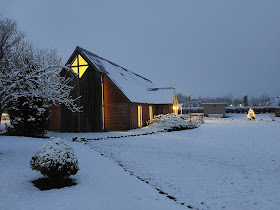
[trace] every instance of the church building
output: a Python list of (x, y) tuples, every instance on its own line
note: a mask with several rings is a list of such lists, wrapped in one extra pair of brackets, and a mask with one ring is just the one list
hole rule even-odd
[(77, 47), (66, 64), (73, 70), (71, 72), (64, 70), (61, 72), (62, 76), (73, 78), (71, 83), (74, 87), (71, 94), (73, 98), (80, 97), (77, 101), (78, 105), (83, 107), (82, 112), (74, 113), (69, 110), (64, 105), (51, 107), (52, 114), (49, 121), (49, 130), (67, 132), (97, 132), (117, 130), (127, 130), (145, 126), (147, 121), (153, 118), (154, 115), (171, 113), (177, 111), (178, 105), (175, 88), (158, 88), (149, 80), (112, 62), (98, 56), (80, 47)]

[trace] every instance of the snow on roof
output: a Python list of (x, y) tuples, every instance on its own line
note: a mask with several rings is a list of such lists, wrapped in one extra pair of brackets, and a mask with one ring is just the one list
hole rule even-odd
[(77, 47), (80, 53), (90, 61), (92, 65), (93, 65), (101, 72), (105, 73), (115, 84), (131, 102), (141, 103), (158, 104), (172, 104), (173, 102), (175, 88), (158, 88), (149, 80), (139, 75), (116, 64), (98, 56), (80, 47)]
[(220, 102), (216, 103), (202, 103), (202, 105), (225, 105), (228, 103), (226, 102)]

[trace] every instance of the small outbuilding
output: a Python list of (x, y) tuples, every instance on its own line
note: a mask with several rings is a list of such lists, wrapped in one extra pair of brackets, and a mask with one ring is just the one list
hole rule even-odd
[(275, 111), (275, 115), (276, 117), (280, 117), (280, 108), (276, 108), (274, 109)]
[(227, 104), (226, 102), (221, 102), (223, 103), (204, 103), (202, 104), (204, 108), (204, 116), (209, 117), (226, 117), (226, 113), (225, 108)]

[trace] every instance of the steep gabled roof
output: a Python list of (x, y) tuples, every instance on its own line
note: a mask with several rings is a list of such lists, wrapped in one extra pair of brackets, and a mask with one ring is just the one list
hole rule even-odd
[(131, 102), (141, 103), (158, 104), (172, 104), (174, 96), (174, 88), (158, 88), (149, 80), (139, 75), (116, 64), (103, 58), (96, 55), (78, 46), (75, 51), (78, 50), (83, 57), (88, 60), (91, 65), (95, 66), (97, 70), (107, 75), (123, 93)]

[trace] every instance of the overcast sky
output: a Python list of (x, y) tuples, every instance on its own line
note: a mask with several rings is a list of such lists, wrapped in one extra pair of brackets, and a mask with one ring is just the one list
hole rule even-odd
[(280, 0), (274, 0), (144, 0), (102, 0), (74, 1), (50, 0), (46, 1), (34, 0), (0, 0), (0, 14), (4, 17), (9, 17), (17, 20), (20, 27), (34, 44), (42, 48), (56, 48), (64, 63), (70, 57), (76, 46), (82, 47), (100, 56), (112, 61), (149, 79), (157, 86), (162, 87), (169, 86), (176, 87), (177, 92), (195, 97), (202, 96), (222, 96), (230, 94), (237, 97), (248, 94), (249, 97), (256, 96), (266, 93), (274, 97), (280, 95)]

